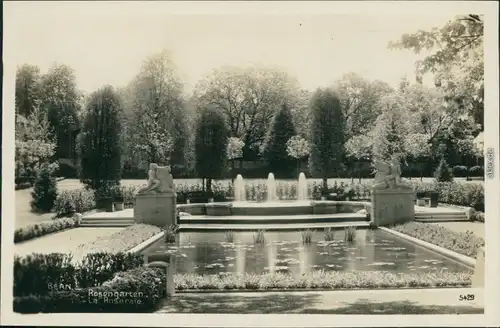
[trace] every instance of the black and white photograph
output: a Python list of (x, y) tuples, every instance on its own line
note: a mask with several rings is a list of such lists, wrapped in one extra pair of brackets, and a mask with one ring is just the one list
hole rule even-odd
[(498, 271), (500, 246), (498, 162), (499, 144), (498, 2), (483, 1), (458, 2), (310, 1), (185, 1), (13, 1), (4, 3), (3, 51), (2, 272), (2, 322), (6, 324), (132, 326), (387, 326), (389, 321), (401, 325), (494, 326), (500, 324)]

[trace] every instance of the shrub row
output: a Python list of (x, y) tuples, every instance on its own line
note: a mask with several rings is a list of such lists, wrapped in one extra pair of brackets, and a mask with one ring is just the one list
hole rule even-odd
[(74, 218), (63, 218), (54, 220), (46, 221), (42, 221), (38, 223), (24, 227), (16, 229), (14, 233), (14, 243), (25, 241), (52, 233), (75, 227), (77, 223)]
[(75, 262), (70, 254), (57, 253), (47, 254), (33, 254), (21, 257), (17, 256), (14, 259), (14, 296), (25, 296), (33, 294), (38, 295), (46, 295), (54, 291), (94, 287), (99, 286), (113, 277), (115, 273), (139, 267), (143, 264), (143, 256), (121, 252), (114, 254), (101, 252), (87, 254), (81, 261)]
[(174, 275), (175, 288), (180, 291), (185, 290), (258, 290), (281, 289), (312, 289), (316, 288), (329, 289), (348, 289), (381, 288), (421, 287), (466, 286), (471, 284), (471, 272), (454, 273), (445, 271), (430, 273), (408, 273), (402, 274), (380, 271), (333, 271), (329, 272), (321, 271), (315, 271), (304, 275), (295, 275), (287, 273), (241, 274), (200, 275), (192, 274), (178, 274)]
[(470, 231), (462, 232), (455, 232), (440, 225), (434, 224), (415, 222), (408, 222), (403, 224), (390, 227), (391, 229), (410, 236), (430, 243), (456, 252), (467, 256), (475, 258), (479, 248), (485, 245), (485, 240), (482, 238), (477, 236)]
[(471, 207), (479, 211), (484, 211), (484, 185), (479, 183), (466, 183), (452, 182), (432, 183), (412, 182), (416, 192), (437, 192), (439, 196), (438, 202), (462, 206)]
[(151, 312), (157, 309), (166, 293), (165, 272), (159, 269), (141, 267), (117, 273), (113, 279), (99, 286), (64, 290), (52, 291), (46, 294), (38, 295), (15, 296), (13, 303), (14, 311), (20, 313), (93, 313), (105, 312), (118, 313), (123, 312), (130, 313)]

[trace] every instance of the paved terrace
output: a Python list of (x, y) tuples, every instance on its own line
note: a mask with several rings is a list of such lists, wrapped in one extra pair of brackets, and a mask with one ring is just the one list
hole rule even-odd
[[(166, 300), (157, 313), (215, 313), (246, 314), (294, 313), (299, 314), (480, 314), (484, 313), (484, 290), (469, 288), (445, 288), (441, 289), (410, 289), (388, 290), (360, 290), (305, 292), (260, 292), (178, 293), (171, 298)], [(466, 294), (475, 294), (475, 301), (460, 301), (459, 296)]]

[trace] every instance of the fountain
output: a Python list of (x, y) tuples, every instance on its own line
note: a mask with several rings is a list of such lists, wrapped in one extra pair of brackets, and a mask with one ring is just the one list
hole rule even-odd
[(238, 174), (235, 181), (234, 186), (234, 200), (237, 201), (246, 201), (246, 193), (245, 184), (243, 178), (241, 174)]
[(297, 189), (297, 196), (298, 194), (297, 200), (302, 201), (307, 200), (308, 198), (308, 189), (306, 177), (304, 173), (302, 171), (299, 175)]
[(274, 175), (273, 173), (269, 173), (267, 181), (267, 201), (276, 201), (277, 199), (276, 184), (275, 180)]

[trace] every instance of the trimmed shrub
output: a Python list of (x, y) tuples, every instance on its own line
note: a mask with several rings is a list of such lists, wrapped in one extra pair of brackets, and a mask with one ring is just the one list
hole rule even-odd
[(469, 175), (472, 177), (477, 177), (484, 176), (484, 168), (481, 166), (474, 166), (469, 169)]
[(455, 167), (454, 165), (452, 172), (455, 177), (464, 177), (468, 175), (468, 169), (466, 166), (460, 165), (456, 165)]
[(453, 174), (448, 164), (444, 158), (442, 158), (436, 170), (434, 175), (436, 179), (436, 181), (441, 182), (449, 182), (453, 181)]
[(440, 225), (416, 222), (409, 222), (404, 224), (392, 226), (391, 229), (425, 241), (434, 244), (467, 256), (475, 258), (477, 254), (477, 250), (481, 247), (485, 245), (484, 239), (474, 235), (471, 231), (461, 232), (455, 232)]
[(28, 226), (16, 229), (14, 233), (14, 243), (16, 243), (28, 240), (46, 235), (52, 233), (60, 231), (67, 229), (76, 227), (76, 220), (73, 218), (62, 218), (48, 221), (44, 221)]
[(143, 256), (135, 254), (121, 253), (114, 254), (101, 252), (87, 254), (80, 262), (76, 263), (70, 254), (55, 253), (49, 254), (39, 254), (35, 253), (27, 256), (22, 257), (16, 256), (14, 260), (14, 296), (23, 296), (32, 294), (39, 295), (45, 295), (53, 291), (93, 287), (99, 286), (112, 278), (118, 272), (124, 271), (139, 267), (143, 265)]
[(45, 164), (46, 165), (42, 165), (41, 169), (36, 179), (33, 192), (31, 193), (32, 197), (31, 205), (32, 211), (37, 212), (46, 213), (51, 211), (54, 205), (55, 201), (57, 197), (57, 181), (53, 173), (53, 169), (49, 165)]
[(116, 274), (115, 278), (98, 287), (84, 288), (51, 292), (46, 295), (32, 295), (21, 297), (15, 297), (13, 304), (15, 312), (22, 313), (87, 313), (110, 312), (115, 313), (126, 312), (130, 313), (151, 312), (157, 309), (160, 304), (160, 300), (166, 295), (165, 272), (160, 269), (152, 268), (137, 268)]
[(69, 216), (75, 213), (83, 213), (91, 210), (96, 208), (96, 204), (94, 192), (92, 190), (80, 189), (73, 190), (65, 190), (60, 193), (57, 198), (54, 205), (54, 210), (57, 217)]

